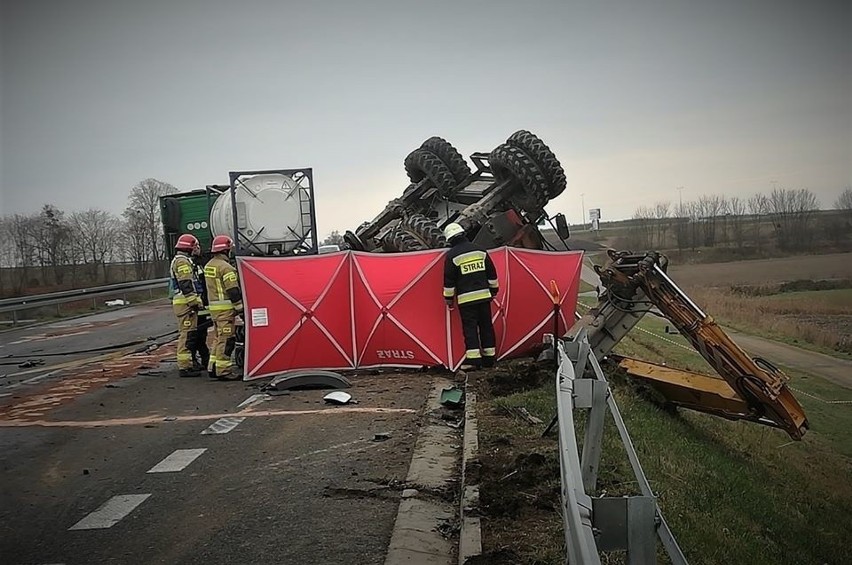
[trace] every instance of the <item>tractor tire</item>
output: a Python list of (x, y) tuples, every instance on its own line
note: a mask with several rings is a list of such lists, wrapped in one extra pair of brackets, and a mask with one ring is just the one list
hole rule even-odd
[(430, 180), (435, 188), (443, 195), (449, 195), (455, 188), (458, 184), (450, 170), (444, 162), (435, 154), (424, 149), (420, 148), (413, 151), (405, 158), (404, 163), (405, 169), (410, 179), (413, 183), (417, 183), (426, 178)]
[(550, 185), (547, 197), (551, 199), (562, 193), (566, 187), (566, 176), (564, 170), (555, 155), (547, 145), (533, 133), (525, 130), (520, 130), (510, 135), (506, 144), (519, 148), (534, 161), (545, 176)]
[(550, 185), (536, 163), (519, 148), (506, 144), (501, 144), (490, 153), (489, 158), (490, 167), (496, 178), (500, 181), (513, 179), (520, 184), (523, 189), (522, 193), (512, 197), (513, 201), (528, 212), (539, 211), (547, 201), (550, 190)]
[(418, 240), (424, 245), (426, 249), (434, 249), (446, 247), (446, 239), (440, 229), (434, 221), (421, 214), (413, 214), (403, 221), (401, 225), (403, 230), (407, 232)]
[(425, 250), (429, 248), (421, 242), (413, 235), (399, 226), (392, 229), (383, 239), (383, 249), (387, 252), (405, 252)]
[(435, 154), (448, 168), (458, 184), (464, 182), (472, 173), (467, 163), (460, 153), (448, 142), (441, 137), (433, 136), (422, 143), (421, 148)]

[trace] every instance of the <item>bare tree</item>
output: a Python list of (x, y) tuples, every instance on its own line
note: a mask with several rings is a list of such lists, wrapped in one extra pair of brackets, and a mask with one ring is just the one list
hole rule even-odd
[(30, 269), (35, 263), (35, 245), (32, 237), (35, 220), (33, 217), (16, 214), (9, 218), (8, 233), (12, 247), (12, 262), (17, 268), (17, 280), (13, 282), (15, 294), (21, 294), (24, 288), (30, 284)]
[(653, 238), (655, 229), (654, 222), (654, 208), (642, 206), (636, 209), (632, 217), (633, 221), (631, 228), (629, 230), (629, 238), (630, 246), (637, 250), (653, 248)]
[(769, 207), (767, 197), (761, 193), (757, 193), (749, 198), (747, 202), (747, 206), (750, 214), (754, 217), (754, 229), (753, 233), (756, 248), (760, 250), (762, 241), (761, 234), (761, 229), (764, 217), (768, 212)]
[(657, 247), (661, 249), (665, 247), (665, 234), (669, 227), (669, 220), (671, 204), (668, 200), (664, 202), (657, 202), (654, 206), (653, 213), (656, 221)]
[(322, 241), (321, 245), (337, 245), (342, 248), (344, 243), (344, 239), (338, 230), (333, 230), (326, 239)]
[(122, 240), (126, 257), (133, 263), (136, 276), (139, 280), (146, 280), (151, 273), (151, 269), (154, 251), (149, 227), (146, 223), (143, 216), (128, 208), (123, 213), (124, 218), (122, 234)]
[(739, 197), (730, 197), (728, 204), (728, 208), (730, 215), (730, 222), (732, 235), (735, 243), (738, 248), (743, 248), (745, 240), (744, 226), (745, 216), (747, 209), (747, 201)]
[(71, 225), (74, 235), (79, 243), (83, 258), (88, 267), (89, 274), (93, 282), (97, 281), (99, 268), (103, 270), (104, 276), (104, 282), (108, 282), (108, 273), (105, 260), (113, 254), (119, 238), (119, 222), (115, 216), (103, 210), (97, 209), (89, 209), (81, 212), (75, 212), (71, 217)]
[(3, 275), (4, 268), (10, 275), (14, 266), (14, 247), (12, 243), (10, 224), (10, 217), (4, 216), (0, 218), (0, 296), (4, 296), (6, 288), (6, 279)]
[(719, 217), (725, 214), (727, 207), (727, 201), (724, 196), (716, 195), (703, 195), (699, 198), (698, 205), (698, 213), (703, 231), (703, 244), (708, 247), (715, 247), (717, 238), (717, 225)]
[(164, 247), (162, 224), (161, 219), (159, 197), (177, 192), (176, 186), (152, 178), (148, 178), (139, 182), (131, 189), (124, 215), (125, 219), (134, 216), (133, 230), (138, 230), (140, 235), (144, 232), (146, 240), (137, 242), (151, 249), (151, 258), (155, 261), (160, 261), (166, 259), (166, 251)]
[(689, 202), (686, 203), (680, 202), (675, 210), (675, 236), (680, 253), (685, 247), (690, 246), (690, 224), (691, 220), (690, 215), (691, 207)]
[(848, 187), (844, 189), (844, 190), (835, 202), (835, 209), (845, 211), (848, 215), (852, 215), (852, 187)]
[(768, 197), (768, 208), (779, 248), (784, 249), (808, 249), (813, 239), (813, 227), (812, 222), (814, 214), (819, 208), (818, 200), (812, 192), (806, 189), (776, 189)]
[(64, 212), (50, 204), (45, 204), (42, 208), (33, 225), (35, 243), (42, 268), (49, 266), (52, 270), (56, 284), (63, 285), (65, 272), (64, 267), (68, 259), (68, 247), (70, 243), (70, 227), (64, 217)]

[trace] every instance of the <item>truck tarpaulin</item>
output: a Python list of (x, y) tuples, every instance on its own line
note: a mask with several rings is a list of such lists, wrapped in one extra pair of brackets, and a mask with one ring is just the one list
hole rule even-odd
[[(430, 250), (397, 254), (375, 254), (349, 251), (315, 256), (272, 258), (239, 257), (238, 266), (244, 295), (246, 334), (245, 379), (256, 379), (295, 369), (349, 369), (386, 366), (405, 367), (443, 366), (455, 371), (463, 359), (465, 350), (458, 313), (447, 309), (442, 298), (444, 250)], [(542, 341), (542, 335), (553, 331), (554, 306), (551, 297), (551, 280), (560, 290), (559, 332), (563, 334), (573, 322), (583, 252), (547, 252), (504, 247), (488, 251), (497, 268), (500, 290), (492, 305), (499, 359), (527, 354)]]

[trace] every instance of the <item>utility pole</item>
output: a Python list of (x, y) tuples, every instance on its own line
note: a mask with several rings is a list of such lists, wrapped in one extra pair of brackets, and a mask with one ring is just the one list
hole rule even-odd
[(586, 223), (586, 214), (584, 202), (584, 193), (580, 193), (581, 199), (582, 217), (582, 221), (581, 223), (583, 227), (583, 229), (585, 229)]

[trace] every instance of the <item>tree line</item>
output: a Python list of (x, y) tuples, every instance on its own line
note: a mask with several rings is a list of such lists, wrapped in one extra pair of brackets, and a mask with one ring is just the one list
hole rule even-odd
[(158, 197), (177, 192), (173, 185), (149, 177), (130, 188), (126, 207), (120, 216), (96, 207), (67, 213), (52, 204), (44, 204), (38, 212), (33, 214), (13, 214), (0, 217), (0, 265), (8, 276), (0, 276), (0, 295), (8, 293), (21, 294), (26, 287), (72, 286), (115, 282), (109, 266), (113, 263), (125, 263), (131, 265), (133, 276), (140, 281), (155, 276), (166, 257)]
[(843, 247), (852, 232), (852, 188), (846, 188), (833, 204), (838, 213), (819, 221), (820, 203), (815, 194), (807, 189), (774, 188), (770, 193), (758, 193), (748, 197), (727, 197), (720, 195), (702, 195), (696, 200), (673, 204), (669, 201), (658, 202), (651, 206), (641, 206), (634, 211), (624, 246), (639, 249), (656, 249), (676, 248), (680, 250), (722, 246), (760, 249), (771, 245), (782, 251), (812, 251), (819, 243)]

